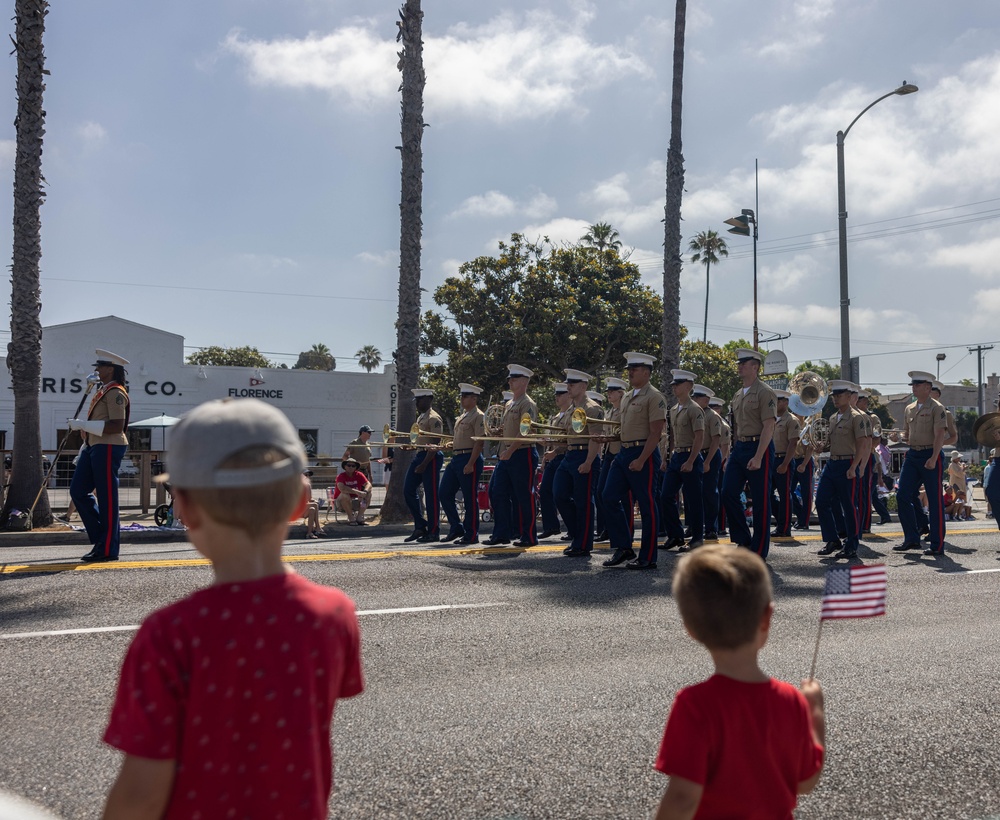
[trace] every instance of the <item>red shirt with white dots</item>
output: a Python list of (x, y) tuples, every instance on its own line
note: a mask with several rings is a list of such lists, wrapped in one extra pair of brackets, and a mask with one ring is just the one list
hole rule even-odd
[(248, 582), (213, 585), (147, 617), (126, 654), (104, 742), (131, 756), (176, 761), (176, 773), (165, 818), (326, 818), (332, 783), (331, 727), (335, 701), (363, 691), (359, 630), (353, 602), (342, 592), (290, 573)]

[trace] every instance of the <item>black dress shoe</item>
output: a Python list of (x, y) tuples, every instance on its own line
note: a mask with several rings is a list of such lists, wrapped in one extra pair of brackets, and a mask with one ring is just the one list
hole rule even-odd
[(923, 537), (923, 536), (927, 536), (931, 533), (929, 527), (920, 530), (919, 535)]
[(435, 543), (440, 541), (440, 538), (438, 534), (431, 534), (429, 533), (424, 535), (417, 539), (417, 543)]
[(660, 549), (668, 550), (675, 547), (683, 547), (685, 544), (685, 540), (682, 538), (676, 538), (676, 537), (668, 540)]
[(537, 542), (533, 543), (520, 539), (513, 541), (512, 546), (520, 548), (526, 548), (536, 546)]
[(464, 536), (453, 542), (457, 545), (472, 545), (479, 544), (478, 538), (472, 539)]
[(564, 550), (563, 554), (568, 557), (590, 557), (590, 550), (578, 549), (571, 549), (569, 550)]
[(545, 530), (539, 535), (539, 539), (545, 539), (560, 534), (561, 530), (556, 529), (554, 530)]
[(690, 527), (686, 527), (684, 531), (683, 535), (685, 539), (690, 538), (692, 535), (692, 531)]
[(853, 549), (849, 549), (845, 547), (835, 554), (835, 559), (852, 559), (857, 557), (857, 550)]
[(605, 530), (595, 536), (595, 543), (600, 543), (609, 541), (610, 539), (609, 533)]
[(904, 543), (899, 545), (892, 547), (892, 550), (898, 552), (905, 552), (909, 550), (921, 549), (921, 545), (918, 543)]
[(620, 548), (615, 551), (612, 557), (603, 562), (603, 567), (613, 567), (635, 558), (636, 558), (636, 553), (630, 548)]
[(711, 541), (719, 540), (719, 535), (715, 532), (710, 531), (705, 534), (705, 540), (713, 540)]
[(886, 525), (891, 523), (891, 518), (886, 517), (888, 518), (880, 519), (877, 523), (880, 525)]
[(460, 533), (450, 533), (447, 535), (442, 537), (440, 540), (445, 543), (458, 540), (464, 537), (464, 533), (458, 532)]
[(654, 562), (643, 560), (634, 560), (628, 562), (626, 565), (626, 569), (633, 570), (653, 570), (657, 569), (657, 564)]
[(510, 543), (510, 539), (497, 539), (492, 536), (484, 541), (483, 540), (483, 544), (489, 546), (506, 545)]
[(805, 525), (797, 524), (793, 526), (793, 529), (802, 531), (803, 530), (809, 530), (811, 526), (807, 525)]
[(842, 544), (837, 541), (829, 541), (822, 549), (818, 551), (817, 555), (830, 555), (842, 550)]
[(427, 533), (426, 530), (420, 529), (421, 530), (416, 530), (404, 539), (404, 543), (412, 542), (417, 541), (426, 536)]
[(771, 533), (771, 537), (790, 537), (790, 532), (784, 532), (776, 530)]
[(929, 548), (924, 549), (922, 554), (926, 556), (935, 556), (939, 557), (944, 555), (944, 549), (936, 550)]
[(567, 534), (561, 536), (561, 541), (572, 541), (573, 536), (567, 533)]
[(97, 563), (117, 561), (119, 560), (118, 556), (107, 556), (92, 551), (85, 554), (87, 555), (82, 556), (80, 560), (85, 563)]
[(704, 546), (704, 539), (695, 539), (690, 541), (684, 549), (687, 551), (690, 551), (698, 548)]

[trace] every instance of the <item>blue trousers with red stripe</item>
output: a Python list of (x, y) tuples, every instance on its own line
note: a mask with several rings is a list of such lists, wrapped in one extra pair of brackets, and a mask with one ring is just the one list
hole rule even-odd
[[(767, 558), (770, 541), (771, 491), (770, 481), (774, 452), (773, 443), (769, 444), (758, 470), (750, 470), (746, 467), (757, 451), (758, 443), (750, 441), (734, 441), (723, 479), (723, 503), (726, 510), (731, 540), (754, 551), (763, 558)], [(748, 483), (752, 502), (753, 532), (748, 528), (740, 494)]]
[(776, 531), (789, 536), (792, 522), (792, 497), (796, 463), (794, 459), (789, 463), (784, 474), (778, 472), (779, 463), (785, 458), (776, 456), (774, 472), (772, 479), (777, 500), (775, 506)]
[(691, 530), (691, 540), (695, 541), (704, 539), (705, 522), (703, 497), (703, 471), (704, 459), (702, 455), (698, 455), (690, 472), (681, 472), (681, 467), (689, 457), (687, 453), (672, 453), (662, 480), (660, 499), (661, 503), (660, 512), (664, 519), (666, 534), (673, 539), (684, 539), (684, 530), (681, 524), (677, 503), (678, 492), (682, 491), (685, 510), (685, 523)]
[(553, 490), (555, 475), (565, 455), (564, 452), (556, 455), (549, 461), (545, 463), (542, 479), (539, 491), (539, 505), (541, 514), (542, 528), (544, 532), (559, 533), (561, 528)]
[(910, 449), (906, 454), (900, 473), (897, 489), (898, 516), (903, 529), (905, 544), (918, 544), (920, 539), (918, 520), (914, 508), (920, 509), (919, 489), (922, 482), (928, 496), (930, 536), (930, 548), (937, 552), (943, 551), (945, 532), (944, 511), (942, 491), (943, 469), (943, 461), (939, 454), (936, 464), (931, 470), (924, 466), (933, 453), (933, 448), (919, 449)]
[[(479, 506), (478, 501), (478, 483), (483, 469), (484, 461), (482, 455), (477, 457), (471, 473), (466, 473), (465, 469), (471, 459), (471, 453), (459, 453), (454, 455), (442, 475), (439, 487), (440, 502), (449, 523), (449, 536), (462, 534), (473, 540), (478, 539)], [(459, 517), (456, 501), (456, 496), (459, 488), (463, 495), (465, 510), (464, 523)]]
[(720, 476), (722, 460), (721, 453), (717, 450), (710, 463), (709, 471), (703, 473), (703, 503), (705, 527), (706, 533), (718, 533), (719, 529), (720, 494)]
[(569, 450), (559, 465), (554, 478), (553, 491), (556, 506), (562, 519), (566, 522), (568, 532), (572, 534), (571, 549), (576, 550), (589, 551), (593, 548), (596, 511), (594, 500), (594, 487), (598, 482), (601, 466), (600, 459), (595, 458), (588, 473), (581, 474), (578, 468), (587, 458), (587, 450)]
[(856, 477), (848, 477), (847, 471), (852, 459), (829, 460), (821, 473), (816, 495), (816, 504), (823, 540), (828, 543), (839, 540), (837, 518), (835, 512), (838, 506), (842, 509), (846, 529), (845, 548), (856, 552), (859, 544), (858, 533), (860, 516), (856, 505), (861, 481)]
[(489, 495), (495, 522), (492, 537), (498, 540), (510, 540), (513, 534), (523, 543), (532, 545), (537, 544), (535, 479), (538, 457), (534, 447), (523, 447), (514, 451), (508, 460), (498, 460), (490, 482)]
[(118, 470), (127, 449), (126, 445), (99, 445), (85, 447), (79, 456), (70, 487), (70, 494), (96, 553), (108, 557), (118, 557), (120, 547), (119, 490)]
[[(415, 530), (425, 530), (429, 536), (438, 536), (440, 519), (439, 484), (440, 472), (443, 461), (443, 453), (426, 450), (422, 453), (418, 453), (412, 460), (405, 476), (403, 489), (404, 499), (414, 521)], [(424, 492), (424, 504), (426, 512), (426, 520), (422, 513), (418, 496), (418, 490), (422, 485)], [(430, 461), (422, 474), (416, 471), (419, 466), (430, 459)]]
[(614, 457), (603, 494), (611, 546), (613, 550), (631, 548), (634, 535), (631, 527), (632, 507), (628, 501), (630, 494), (639, 505), (641, 521), (640, 560), (655, 562), (657, 557), (658, 520), (659, 516), (657, 496), (655, 490), (655, 475), (659, 473), (660, 457), (658, 449), (654, 449), (650, 456), (638, 471), (629, 470), (629, 465), (642, 454), (643, 446), (635, 446), (621, 449)]
[[(813, 498), (814, 460), (810, 457), (807, 461), (805, 467), (801, 473), (797, 471), (802, 459), (794, 459), (791, 468), (793, 474), (792, 489), (797, 525), (801, 527), (808, 527), (810, 523)], [(801, 500), (796, 500), (794, 496), (795, 487), (799, 487)]]

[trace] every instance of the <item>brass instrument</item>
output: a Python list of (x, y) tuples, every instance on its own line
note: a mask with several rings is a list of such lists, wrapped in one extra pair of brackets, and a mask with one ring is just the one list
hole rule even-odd
[(485, 414), (484, 424), (486, 435), (499, 436), (502, 432), (502, 417), (505, 405), (503, 404), (492, 404), (487, 407)]
[[(450, 434), (438, 434), (422, 431), (415, 422), (408, 433), (391, 429), (387, 423), (383, 428), (383, 442), (369, 442), (369, 444), (380, 444), (384, 446), (403, 447), (414, 449), (431, 449), (446, 448), (451, 445), (450, 441), (439, 444), (416, 444), (417, 438), (421, 435), (448, 436), (450, 439)], [(390, 440), (404, 437), (405, 441)]]
[(829, 446), (830, 438), (830, 425), (829, 420), (820, 416), (809, 421), (801, 432), (799, 440), (803, 447), (812, 447), (816, 452), (821, 452)]
[(977, 419), (973, 426), (972, 432), (978, 443), (982, 444), (986, 447), (994, 448), (1000, 445), (1000, 412), (994, 412), (985, 414)]
[(905, 431), (901, 429), (887, 428), (882, 428), (880, 422), (877, 418), (872, 425), (872, 437), (888, 437), (897, 440)]
[(809, 417), (822, 412), (829, 395), (829, 389), (826, 381), (818, 374), (811, 371), (803, 371), (792, 378), (788, 385), (788, 391), (792, 394), (789, 399), (789, 410), (800, 417)]

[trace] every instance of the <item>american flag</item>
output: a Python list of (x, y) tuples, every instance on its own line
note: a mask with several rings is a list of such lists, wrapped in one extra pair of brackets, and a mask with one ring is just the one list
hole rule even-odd
[(844, 618), (872, 617), (885, 614), (887, 587), (887, 572), (884, 564), (833, 568), (827, 571), (821, 611), (821, 620)]

